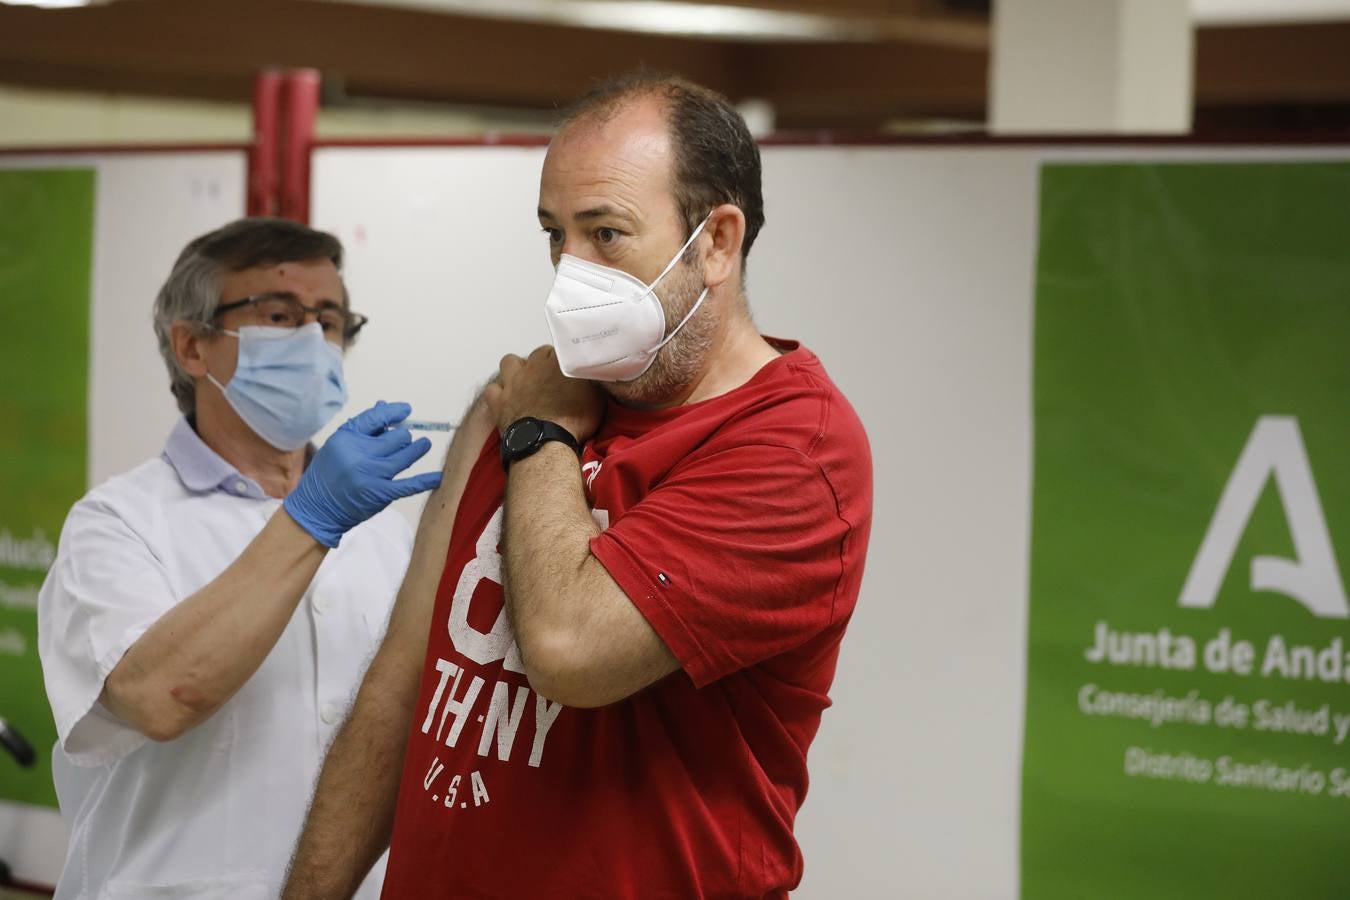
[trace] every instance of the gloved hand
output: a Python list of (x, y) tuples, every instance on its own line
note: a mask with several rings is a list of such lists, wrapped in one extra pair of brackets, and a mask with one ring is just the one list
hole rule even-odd
[(397, 481), (393, 478), (425, 454), (432, 444), (425, 436), (414, 442), (408, 429), (385, 430), (405, 420), (411, 412), (410, 404), (380, 402), (347, 421), (333, 434), (311, 460), (295, 490), (284, 499), (284, 507), (291, 517), (319, 542), (331, 548), (336, 547), (344, 533), (384, 509), (391, 501), (438, 487), (442, 477), (441, 472), (425, 473)]

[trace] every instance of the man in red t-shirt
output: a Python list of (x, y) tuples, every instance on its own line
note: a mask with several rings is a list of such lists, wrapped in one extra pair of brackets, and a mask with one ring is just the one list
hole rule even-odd
[(828, 704), (840, 641), (857, 599), (871, 520), (871, 455), (861, 423), (813, 354), (796, 343), (761, 337), (750, 318), (743, 288), (744, 260), (763, 221), (758, 152), (739, 115), (718, 95), (679, 79), (642, 73), (601, 85), (579, 103), (550, 145), (541, 179), (539, 214), (558, 272), (545, 307), (554, 341), (524, 359), (509, 355), (451, 443), (443, 486), (429, 502), (389, 631), (323, 771), (285, 896), (347, 896), (393, 834), (385, 898), (783, 898), (803, 874), (792, 825), (807, 789), (806, 753)]

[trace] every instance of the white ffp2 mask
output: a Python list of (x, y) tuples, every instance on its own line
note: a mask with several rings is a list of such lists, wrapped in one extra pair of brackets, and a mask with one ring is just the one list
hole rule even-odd
[(545, 303), (546, 317), (562, 373), (569, 377), (611, 382), (633, 381), (648, 370), (660, 349), (674, 338), (699, 308), (709, 292), (706, 286), (694, 305), (669, 335), (665, 335), (665, 312), (653, 289), (667, 275), (702, 231), (708, 220), (707, 216), (650, 286), (625, 271), (586, 261), (564, 253), (560, 258), (553, 285)]

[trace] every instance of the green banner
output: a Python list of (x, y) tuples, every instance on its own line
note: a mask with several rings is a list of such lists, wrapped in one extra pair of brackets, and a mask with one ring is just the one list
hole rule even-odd
[(1350, 168), (1342, 164), (1046, 166), (1042, 174), (1040, 249), (1037, 271), (1034, 397), (1035, 439), (1027, 701), (1022, 802), (1022, 898), (1116, 899), (1350, 898), (1350, 611), (1345, 582), (1350, 555)]
[(0, 386), (0, 458), (5, 464), (0, 480), (0, 713), (34, 745), (38, 761), (32, 769), (20, 769), (9, 755), (0, 755), (0, 798), (55, 807), (49, 754), (56, 737), (42, 682), (36, 635), (37, 592), (52, 561), (64, 516), (86, 488), (88, 358), (92, 238), (95, 176), (93, 170), (0, 170)]

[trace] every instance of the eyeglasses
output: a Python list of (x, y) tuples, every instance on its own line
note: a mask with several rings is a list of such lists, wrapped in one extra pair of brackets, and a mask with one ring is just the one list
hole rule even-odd
[(298, 328), (305, 324), (309, 316), (313, 315), (326, 335), (340, 335), (343, 341), (350, 341), (369, 320), (367, 316), (349, 311), (337, 305), (326, 305), (315, 308), (305, 307), (295, 295), (287, 293), (267, 293), (248, 297), (218, 306), (213, 314), (216, 318), (229, 311), (251, 306), (253, 313), (253, 324), (284, 328)]

